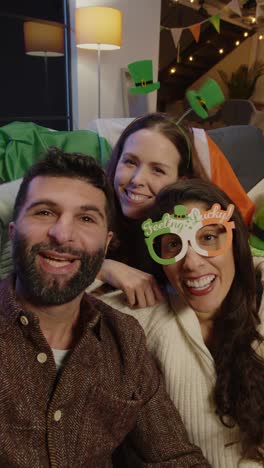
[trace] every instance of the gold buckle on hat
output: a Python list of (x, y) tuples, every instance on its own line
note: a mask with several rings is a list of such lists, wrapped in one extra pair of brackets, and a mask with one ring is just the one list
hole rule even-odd
[(203, 109), (207, 111), (207, 108), (205, 100), (203, 99), (199, 96), (197, 96), (197, 100), (200, 105), (201, 105)]

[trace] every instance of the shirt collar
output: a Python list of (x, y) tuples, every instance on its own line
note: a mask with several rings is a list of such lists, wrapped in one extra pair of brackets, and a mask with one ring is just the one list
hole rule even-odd
[(15, 292), (15, 277), (16, 276), (12, 275), (7, 278), (1, 281), (0, 286), (0, 306), (1, 310), (0, 317), (0, 334), (4, 333), (15, 323), (17, 319), (23, 312), (21, 305), (16, 301)]
[[(38, 323), (38, 319), (34, 314), (27, 310), (24, 310), (16, 299), (15, 288), (15, 275), (12, 275), (0, 282), (0, 335), (6, 332), (11, 327), (12, 327), (21, 315), (25, 315), (33, 321), (33, 322)], [(81, 302), (80, 318), (81, 324), (84, 329), (89, 328), (94, 332), (98, 339), (101, 339), (101, 308), (98, 307), (98, 300), (92, 296), (85, 293)]]
[(101, 337), (101, 312), (102, 306), (99, 311), (98, 302), (103, 305), (103, 303), (91, 295), (86, 293), (85, 293), (81, 302), (80, 319), (85, 327), (90, 328), (95, 334), (100, 341)]

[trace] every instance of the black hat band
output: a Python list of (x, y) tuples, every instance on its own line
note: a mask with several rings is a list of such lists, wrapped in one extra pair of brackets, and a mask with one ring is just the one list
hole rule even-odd
[(138, 83), (135, 83), (135, 86), (138, 86), (145, 87), (149, 84), (153, 84), (153, 80), (147, 80), (149, 81), (144, 80), (140, 80), (142, 81)]
[(206, 102), (199, 96), (197, 96), (197, 99), (199, 103), (205, 111), (208, 111), (208, 109), (206, 105)]

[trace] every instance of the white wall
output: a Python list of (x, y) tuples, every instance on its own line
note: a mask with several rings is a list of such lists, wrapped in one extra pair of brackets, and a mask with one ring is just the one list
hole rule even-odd
[[(73, 118), (74, 128), (86, 128), (89, 122), (97, 117), (97, 51), (77, 49), (75, 41), (75, 8), (83, 6), (103, 5), (120, 9), (123, 14), (123, 28), (121, 49), (116, 51), (101, 51), (101, 118), (124, 117), (124, 110), (121, 81), (121, 68), (127, 67), (128, 63), (144, 59), (151, 59), (153, 63), (153, 80), (157, 82), (158, 69), (160, 18), (161, 0), (70, 0), (71, 40), (71, 49)], [(148, 111), (156, 111), (156, 91), (148, 94)]]

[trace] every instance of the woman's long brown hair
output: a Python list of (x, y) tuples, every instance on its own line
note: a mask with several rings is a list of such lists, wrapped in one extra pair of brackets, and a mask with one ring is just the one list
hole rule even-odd
[[(258, 331), (260, 321), (257, 309), (257, 305), (260, 301), (256, 293), (256, 276), (248, 241), (248, 231), (239, 212), (236, 208), (231, 219), (235, 222), (235, 228), (233, 232), (233, 252), (235, 264), (235, 276), (231, 287), (218, 312), (214, 323), (213, 334), (213, 344), (211, 350), (215, 361), (216, 381), (213, 394), (217, 413), (222, 423), (230, 428), (236, 423), (240, 430), (243, 455), (253, 460), (264, 461), (264, 361), (255, 351), (257, 345), (264, 346), (263, 338)], [(164, 189), (158, 194), (151, 218), (159, 220), (163, 213), (172, 211), (175, 205), (190, 201), (202, 201), (209, 207), (218, 202), (224, 210), (232, 202), (226, 194), (213, 184), (204, 181), (192, 179), (178, 182)], [(262, 286), (259, 290), (259, 295), (263, 293)]]
[[(109, 162), (106, 168), (106, 173), (113, 186), (117, 165), (122, 154), (125, 143), (130, 135), (142, 129), (150, 129), (166, 137), (173, 144), (180, 154), (181, 158), (180, 164), (178, 169), (179, 177), (200, 177), (205, 180), (209, 180), (199, 159), (195, 148), (191, 129), (179, 127), (169, 115), (157, 112), (144, 115), (133, 120), (124, 130), (120, 136), (114, 148)], [(140, 223), (124, 217), (117, 197), (115, 195), (117, 218), (114, 240), (111, 243), (108, 255), (110, 258), (124, 262), (129, 265), (142, 270), (154, 273), (156, 272), (156, 265), (149, 261), (145, 246), (144, 239), (141, 243), (141, 232)], [(160, 156), (162, 162), (162, 153)], [(133, 235), (130, 234), (133, 230)]]

